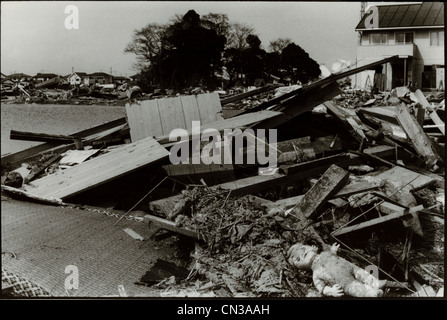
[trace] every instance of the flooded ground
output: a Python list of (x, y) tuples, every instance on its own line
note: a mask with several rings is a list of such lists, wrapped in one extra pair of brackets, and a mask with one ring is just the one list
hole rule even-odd
[(26, 104), (1, 104), (1, 154), (13, 153), (40, 144), (40, 142), (36, 142), (16, 140), (10, 140), (10, 130), (26, 131), (29, 132), (67, 135), (125, 116), (125, 107), (121, 106), (78, 105)]

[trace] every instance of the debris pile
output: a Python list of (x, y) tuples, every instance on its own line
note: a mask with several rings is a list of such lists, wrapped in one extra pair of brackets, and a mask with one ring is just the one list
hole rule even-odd
[[(172, 95), (126, 104), (127, 117), (66, 136), (59, 136), (13, 131), (10, 137), (46, 142), (28, 150), (2, 157), (3, 176), (2, 191), (57, 205), (83, 202), (100, 196), (119, 197), (124, 192), (141, 197), (127, 208), (129, 212), (136, 208), (147, 213), (144, 218), (149, 225), (165, 232), (164, 236), (185, 237), (196, 244), (190, 254), (189, 275), (183, 279), (169, 278), (154, 284), (164, 296), (275, 297), (321, 297), (312, 282), (312, 272), (296, 269), (287, 262), (287, 251), (296, 242), (314, 245), (323, 251), (334, 243), (341, 244), (337, 254), (361, 268), (375, 271), (375, 278), (396, 282), (400, 286), (385, 289), (385, 297), (438, 296), (443, 292), (445, 195), (444, 186), (445, 146), (444, 103), (442, 94), (432, 94), (429, 101), (424, 93), (413, 88), (399, 87), (389, 92), (362, 92), (338, 87), (347, 76), (399, 58), (391, 57), (372, 64), (331, 76), (303, 86), (284, 87), (269, 85), (229, 96), (197, 91), (192, 95)], [(247, 159), (261, 150), (278, 160), (273, 167), (259, 160), (243, 163), (236, 162), (235, 150), (216, 152), (216, 141), (194, 141), (197, 131), (212, 130), (217, 135), (240, 128), (245, 129), (278, 129), (278, 141), (272, 142), (270, 136), (257, 139), (253, 148), (245, 144), (239, 151)], [(174, 164), (171, 157), (191, 146), (200, 150), (200, 160), (195, 162), (192, 152), (183, 157), (180, 164)], [(170, 132), (182, 128), (181, 143), (170, 139)], [(214, 162), (227, 155), (231, 162)], [(225, 136), (217, 142), (225, 145)], [(193, 126), (200, 120), (199, 130)]]

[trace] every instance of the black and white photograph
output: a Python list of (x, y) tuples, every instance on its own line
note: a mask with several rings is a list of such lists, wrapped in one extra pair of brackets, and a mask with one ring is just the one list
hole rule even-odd
[(221, 318), (230, 315), (274, 316), (277, 311), (268, 301), (311, 300), (444, 300), (445, 179), (445, 65), (444, 2), (235, 1), (1, 1), (1, 300), (71, 300), (88, 299), (176, 301), (176, 305), (165, 310), (167, 315)]

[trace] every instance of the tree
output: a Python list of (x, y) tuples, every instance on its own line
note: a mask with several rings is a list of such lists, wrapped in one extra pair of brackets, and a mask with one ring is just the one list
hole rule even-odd
[(159, 84), (163, 88), (181, 89), (192, 86), (199, 86), (212, 83), (215, 71), (219, 71), (222, 64), (221, 57), (226, 41), (225, 36), (217, 33), (215, 29), (211, 28), (211, 23), (202, 19), (194, 10), (190, 10), (184, 16), (176, 15), (167, 25), (149, 24), (140, 30), (135, 30), (132, 37), (132, 41), (128, 44), (124, 51), (136, 54), (137, 62), (134, 67), (141, 72), (141, 79)]
[(288, 38), (279, 38), (275, 40), (270, 42), (269, 46), (270, 52), (275, 52), (279, 54), (281, 54), (284, 48), (286, 48), (292, 41)]
[(248, 83), (246, 84), (253, 84), (257, 78), (262, 78), (264, 74), (264, 61), (266, 52), (261, 48), (261, 41), (258, 36), (251, 34), (247, 36), (246, 41), (248, 45), (248, 48), (244, 49), (242, 53), (242, 57), (241, 61), (242, 67), (242, 72), (246, 75)]
[(316, 78), (320, 75), (321, 71), (317, 62), (310, 58), (308, 53), (306, 52), (299, 46), (294, 43), (291, 43), (284, 48), (281, 54), (281, 63), (282, 67), (288, 71), (288, 74), (291, 78), (293, 82), (299, 81), (304, 83)]
[(134, 67), (137, 70), (142, 70), (148, 68), (152, 64), (156, 63), (162, 51), (167, 44), (163, 39), (168, 25), (155, 24), (151, 23), (139, 30), (135, 30), (132, 36), (132, 40), (123, 51), (127, 53), (134, 53), (137, 57), (137, 61)]
[(231, 25), (227, 14), (215, 13), (209, 13), (206, 15), (202, 16), (202, 22), (203, 26), (213, 30), (216, 31), (217, 35), (221, 36), (225, 36), (226, 39), (229, 39), (230, 35)]
[(247, 37), (254, 34), (254, 29), (250, 26), (240, 23), (231, 23), (230, 26), (229, 35), (227, 39), (227, 43), (224, 55), (224, 62), (230, 77), (230, 83), (235, 84), (236, 81), (242, 77), (243, 71), (243, 61), (244, 50), (250, 46), (247, 41)]
[(191, 86), (204, 86), (213, 81), (215, 71), (219, 70), (221, 66), (221, 54), (224, 48), (226, 38), (222, 35), (218, 35), (215, 30), (205, 28), (199, 15), (193, 10), (189, 10), (183, 17), (182, 21), (175, 23), (167, 28), (166, 33), (166, 40), (170, 45), (162, 53), (161, 67), (166, 73), (162, 80), (163, 85), (173, 87), (179, 89)]
[(230, 32), (229, 37), (227, 40), (227, 48), (234, 48), (240, 51), (240, 52), (248, 47), (247, 38), (250, 34), (254, 34), (254, 29), (250, 26), (245, 24), (239, 23), (232, 23), (230, 28)]

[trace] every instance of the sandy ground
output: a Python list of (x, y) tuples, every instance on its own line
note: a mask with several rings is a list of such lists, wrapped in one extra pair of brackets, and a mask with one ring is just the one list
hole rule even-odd
[[(148, 238), (157, 230), (149, 227), (147, 223), (123, 219), (114, 226), (118, 218), (108, 216), (104, 213), (45, 205), (12, 199), (2, 194), (1, 213), (1, 232), (2, 268), (43, 288), (55, 297), (115, 297), (119, 295), (118, 286), (122, 285), (129, 297), (156, 297), (160, 295), (152, 288), (135, 284), (155, 262), (157, 258), (176, 262), (176, 236), (157, 241)], [(66, 290), (64, 285), (68, 276), (74, 276), (74, 271), (66, 270), (67, 266), (76, 266), (80, 280), (78, 289)], [(124, 231), (128, 227), (148, 241), (136, 240)], [(70, 278), (70, 284), (76, 283)]]

